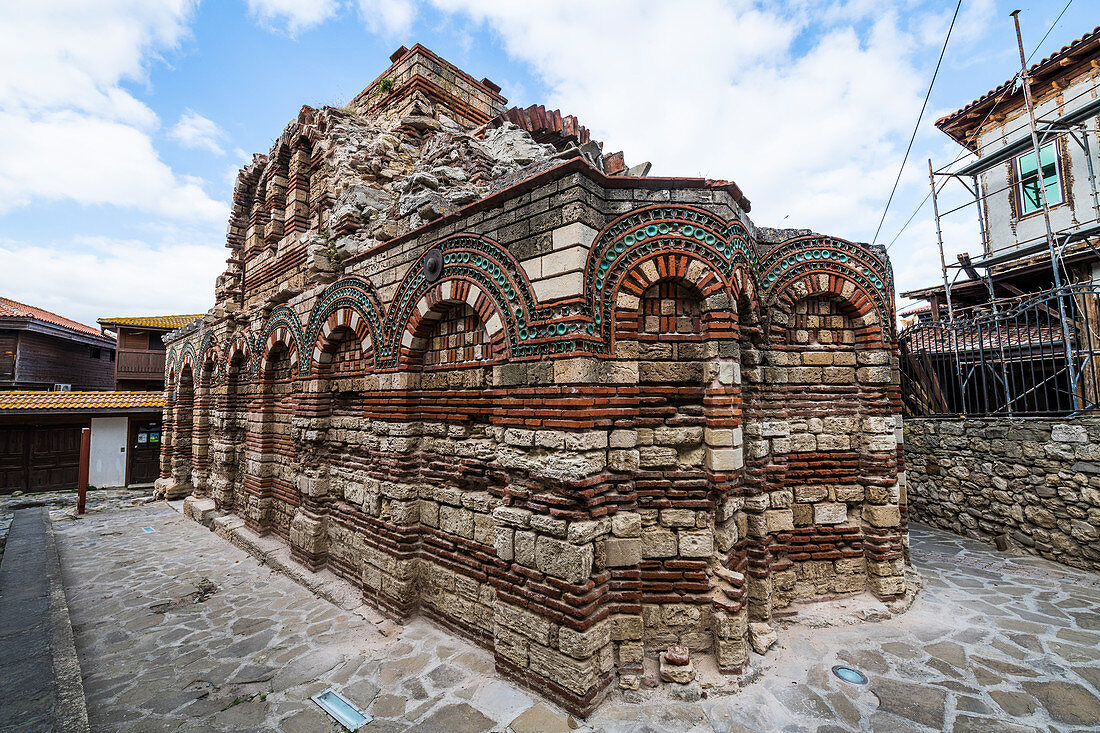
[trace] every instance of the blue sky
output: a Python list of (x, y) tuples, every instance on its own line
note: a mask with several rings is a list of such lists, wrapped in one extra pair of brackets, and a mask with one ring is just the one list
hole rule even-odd
[[(867, 242), (874, 234), (946, 31), (954, 3), (799, 0), (771, 4), (717, 0), (528, 3), (505, 0), (257, 0), (194, 3), (189, 0), (45, 0), (0, 6), (0, 165), (0, 293), (90, 323), (102, 316), (204, 311), (212, 305), (214, 279), (223, 267), (225, 218), (236, 169), (255, 152), (265, 152), (302, 105), (343, 105), (384, 69), (394, 48), (419, 41), (475, 76), (496, 80), (513, 105), (543, 103), (577, 116), (610, 151), (624, 149), (629, 164), (651, 160), (658, 175), (703, 175), (736, 180), (753, 202), (752, 219), (759, 225), (804, 227)], [(946, 164), (959, 149), (931, 123), (1011, 77), (1018, 65), (1010, 10), (1023, 9), (1025, 47), (1033, 51), (1066, 1), (1007, 4), (988, 0), (966, 0), (904, 177), (879, 239), (890, 242), (927, 192), (926, 157)], [(915, 219), (890, 250), (901, 289), (931, 284), (939, 275), (930, 210)], [(1035, 61), (1094, 28), (1095, 5), (1075, 0), (1034, 56)], [(952, 249), (977, 251), (974, 217), (953, 220), (945, 231)]]

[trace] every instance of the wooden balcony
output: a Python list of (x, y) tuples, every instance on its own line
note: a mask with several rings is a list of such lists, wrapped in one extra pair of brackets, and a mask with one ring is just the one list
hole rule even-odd
[(128, 349), (118, 349), (116, 355), (116, 379), (163, 379), (164, 375), (166, 352)]

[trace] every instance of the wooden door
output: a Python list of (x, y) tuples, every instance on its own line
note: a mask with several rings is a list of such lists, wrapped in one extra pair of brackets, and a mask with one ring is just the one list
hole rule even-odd
[(43, 425), (30, 428), (29, 491), (33, 492), (76, 488), (78, 475), (81, 431), (85, 424), (64, 424), (62, 425)]
[(9, 494), (15, 491), (28, 491), (29, 459), (29, 450), (28, 432), (30, 428), (20, 425), (14, 426), (0, 426), (0, 494)]
[(156, 480), (159, 475), (159, 469), (161, 425), (161, 420), (148, 420), (130, 419), (130, 451), (129, 484), (151, 483)]

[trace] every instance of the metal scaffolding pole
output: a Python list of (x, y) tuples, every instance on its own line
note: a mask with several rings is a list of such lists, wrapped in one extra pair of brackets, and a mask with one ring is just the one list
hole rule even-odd
[(929, 157), (928, 164), (932, 203), (936, 225), (937, 240), (941, 264), (941, 268), (948, 310), (948, 326), (951, 336), (952, 351), (959, 380), (959, 389), (963, 413), (967, 413), (967, 401), (965, 383), (962, 377), (954, 315), (951, 293), (951, 285), (948, 276), (937, 197), (935, 177), (931, 159)]
[(1021, 76), (1025, 102), (1029, 118), (1030, 130), (1037, 167), (1037, 185), (1041, 202), (1055, 289), (1058, 294), (1057, 299), (1071, 394), (1075, 402), (1078, 398), (1077, 375), (1073, 357), (1063, 295), (1061, 291), (1062, 286), (1059, 263), (1060, 254), (1056, 250), (1050, 218), (1050, 211), (1046, 195), (1039, 139), (1030, 87), (1030, 80), (1019, 21), (1020, 9), (1010, 13), (1014, 20), (1021, 66)]

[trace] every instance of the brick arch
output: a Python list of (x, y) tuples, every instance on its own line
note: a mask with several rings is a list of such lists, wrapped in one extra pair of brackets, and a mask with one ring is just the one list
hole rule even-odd
[(287, 187), (285, 194), (284, 233), (289, 234), (305, 232), (309, 228), (311, 189), (311, 175), (313, 171), (313, 131), (304, 129), (299, 123), (289, 139), (289, 155)]
[(774, 344), (786, 341), (790, 318), (799, 303), (808, 299), (824, 296), (837, 303), (842, 313), (851, 321), (856, 334), (856, 348), (878, 349), (887, 347), (884, 331), (888, 333), (888, 326), (882, 323), (879, 312), (871, 298), (859, 284), (840, 275), (820, 272), (801, 276), (786, 282), (780, 290), (773, 294), (772, 307), (784, 313), (786, 318), (776, 318), (773, 312), (767, 326), (768, 340)]
[(361, 352), (365, 355), (373, 350), (373, 338), (367, 321), (357, 308), (350, 306), (339, 306), (333, 308), (319, 328), (314, 343), (308, 368), (310, 374), (317, 374), (330, 364), (334, 353), (343, 339), (339, 334), (351, 332), (358, 342)]
[(301, 325), (296, 313), (286, 305), (280, 305), (274, 309), (260, 337), (255, 373), (261, 376), (265, 373), (269, 365), (269, 357), (272, 351), (276, 346), (281, 344), (289, 351), (292, 370), (299, 364), (303, 339)]
[(625, 271), (613, 286), (615, 296), (610, 350), (614, 352), (614, 342), (625, 335), (621, 325), (637, 317), (643, 296), (652, 286), (664, 283), (674, 283), (684, 286), (696, 295), (707, 322), (706, 329), (728, 330), (737, 319), (736, 305), (740, 297), (732, 290), (732, 284), (711, 266), (709, 262), (690, 253), (659, 253), (637, 260), (630, 269)]
[(268, 174), (268, 160), (267, 156), (256, 155), (252, 165), (254, 169), (253, 176), (254, 180), (248, 192), (249, 196), (247, 204), (246, 252), (251, 255), (262, 250), (264, 246), (264, 235), (269, 216), (266, 206), (266, 197), (265, 193)]
[(272, 353), (279, 345), (287, 349), (290, 355), (290, 363), (292, 368), (297, 365), (299, 360), (298, 351), (298, 342), (293, 336), (291, 330), (285, 326), (277, 326), (269, 331), (267, 338), (264, 342), (258, 364), (258, 371), (262, 374), (266, 372), (269, 366), (269, 359)]
[(197, 361), (201, 371), (207, 363), (212, 363), (212, 372), (211, 377), (216, 377), (220, 369), (222, 358), (222, 350), (215, 336), (211, 333), (207, 333), (203, 339), (197, 353), (198, 357)]
[(491, 352), (489, 358), (509, 355), (509, 345), (500, 306), (493, 297), (475, 282), (460, 277), (439, 282), (428, 291), (424, 292), (410, 312), (401, 333), (399, 366), (410, 366), (425, 349), (425, 344), (421, 343), (431, 332), (446, 313), (449, 306), (463, 304), (469, 306), (479, 317), (486, 334), (486, 343)]
[[(657, 205), (628, 212), (606, 226), (599, 234), (590, 250), (584, 277), (585, 298), (592, 315), (594, 330), (601, 335), (609, 351), (613, 348), (612, 323), (621, 283), (644, 262), (657, 259), (668, 272), (662, 275), (685, 277), (688, 264), (696, 261), (690, 280), (697, 280), (700, 265), (724, 290), (733, 303), (747, 292), (755, 302), (759, 290), (755, 268), (756, 248), (743, 224), (739, 220), (727, 221), (705, 210), (687, 206)], [(707, 293), (713, 288), (707, 283), (691, 282)]]
[(234, 189), (227, 233), (227, 245), (232, 251), (234, 257), (241, 257), (246, 249), (246, 233), (249, 226), (259, 177), (263, 172), (259, 165), (252, 163), (240, 170), (238, 174)]
[(184, 368), (190, 368), (193, 376), (194, 370), (195, 353), (192, 344), (188, 343), (183, 348), (181, 352), (178, 368), (178, 377), (176, 381), (177, 385), (182, 377)]
[(275, 247), (284, 234), (287, 193), (289, 178), (290, 149), (285, 140), (280, 140), (273, 148), (258, 191), (264, 195), (264, 206), (267, 222), (263, 239), (266, 247)]
[(864, 322), (862, 326), (877, 328), (878, 332), (874, 340), (881, 344), (891, 341), (894, 316), (892, 273), (887, 264), (868, 248), (836, 238), (812, 235), (788, 240), (775, 246), (761, 257), (759, 265), (760, 281), (765, 294), (763, 300), (766, 306), (783, 308), (809, 295), (830, 293), (841, 301), (847, 301)]
[(247, 375), (251, 372), (250, 365), (253, 350), (247, 337), (241, 333), (232, 338), (223, 353), (223, 357), (222, 372), (227, 378), (230, 373), (231, 366), (238, 357), (243, 355), (242, 366), (242, 372)]
[(330, 285), (321, 295), (311, 313), (305, 335), (307, 344), (311, 346), (310, 359), (301, 365), (303, 373), (315, 372), (325, 351), (324, 344), (336, 329), (349, 324), (357, 336), (364, 354), (372, 350), (371, 367), (376, 363), (379, 349), (386, 341), (387, 327), (385, 313), (380, 299), (369, 281), (357, 276), (348, 276)]
[[(409, 324), (417, 307), (431, 291), (441, 289), (449, 282), (466, 282), (479, 288), (493, 304), (504, 330), (508, 357), (533, 355), (540, 352), (538, 344), (531, 343), (536, 339), (563, 337), (571, 331), (577, 333), (584, 325), (580, 323), (566, 324), (561, 322), (556, 308), (539, 308), (523, 267), (508, 249), (483, 236), (460, 233), (438, 241), (413, 264), (391, 298), (384, 328), (384, 340), (376, 345), (376, 360), (380, 366), (396, 367), (401, 353), (407, 346)], [(426, 258), (431, 250), (438, 250), (444, 259), (442, 272), (437, 282), (428, 282), (425, 271)]]

